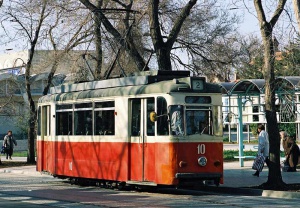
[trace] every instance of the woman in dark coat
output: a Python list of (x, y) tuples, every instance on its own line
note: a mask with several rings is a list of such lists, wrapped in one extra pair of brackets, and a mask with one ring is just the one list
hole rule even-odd
[(287, 171), (290, 172), (294, 172), (296, 171), (296, 167), (299, 161), (300, 151), (298, 145), (296, 144), (295, 137), (289, 136), (287, 139), (287, 147), (286, 152), (287, 156), (286, 161), (288, 163), (289, 167)]

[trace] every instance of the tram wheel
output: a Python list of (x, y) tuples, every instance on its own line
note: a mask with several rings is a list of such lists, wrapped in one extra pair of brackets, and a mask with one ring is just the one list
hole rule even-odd
[(119, 190), (123, 190), (126, 184), (125, 182), (120, 182), (118, 183), (117, 184), (117, 189)]
[(220, 179), (216, 179), (215, 178), (214, 183), (218, 188), (220, 184)]

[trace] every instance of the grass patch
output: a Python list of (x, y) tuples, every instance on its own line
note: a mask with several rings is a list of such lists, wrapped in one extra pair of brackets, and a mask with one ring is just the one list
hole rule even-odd
[[(239, 155), (239, 151), (237, 150), (224, 150), (223, 152), (223, 156), (224, 162), (234, 161), (238, 161), (239, 160), (238, 158), (234, 158), (234, 156), (238, 156)], [(251, 151), (244, 151), (243, 154), (245, 156), (255, 156), (257, 155), (257, 151), (253, 151), (249, 150)], [(284, 157), (284, 153), (282, 152), (280, 152), (280, 157)], [(252, 159), (243, 159), (246, 160), (254, 160)]]
[[(224, 162), (232, 161), (236, 161), (239, 159), (235, 158), (234, 157), (234, 156), (238, 156), (239, 155), (239, 151), (237, 150), (224, 150), (223, 152), (223, 156)], [(243, 152), (244, 154), (242, 155), (247, 156), (255, 156), (257, 155), (257, 151), (245, 151)], [(244, 159), (247, 160), (254, 160), (252, 159)]]
[[(223, 143), (226, 144), (239, 144), (235, 141), (231, 141), (230, 143), (228, 138), (223, 138)], [(244, 140), (244, 142), (242, 143), (247, 144), (258, 144), (258, 140), (250, 140), (250, 142), (247, 141), (249, 140)]]
[(14, 151), (13, 153), (13, 157), (27, 157), (27, 151)]

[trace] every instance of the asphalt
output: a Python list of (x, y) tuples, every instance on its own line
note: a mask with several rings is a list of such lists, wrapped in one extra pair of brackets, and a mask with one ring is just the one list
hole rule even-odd
[[(216, 191), (224, 193), (250, 195), (270, 197), (279, 198), (300, 198), (300, 192), (282, 191), (275, 191), (255, 189), (254, 187), (262, 184), (266, 182), (268, 178), (268, 168), (264, 167), (263, 171), (261, 172), (259, 178), (251, 175), (256, 171), (252, 170), (252, 166), (253, 160), (245, 160), (242, 168), (238, 158), (236, 161), (224, 163), (224, 183), (217, 187), (213, 186), (209, 186), (208, 190)], [(32, 166), (10, 167), (4, 168), (0, 168), (0, 173), (15, 173), (22, 174), (38, 175), (42, 174), (36, 171), (36, 166), (34, 165)], [(281, 172), (283, 181), (287, 184), (300, 184), (300, 171), (297, 172)], [(13, 157), (11, 161), (26, 161), (26, 157)], [(238, 149), (238, 146), (228, 146), (224, 143), (224, 149), (234, 149), (232, 150)], [(6, 161), (5, 157), (1, 154), (1, 161)], [(253, 148), (250, 144), (248, 148)]]

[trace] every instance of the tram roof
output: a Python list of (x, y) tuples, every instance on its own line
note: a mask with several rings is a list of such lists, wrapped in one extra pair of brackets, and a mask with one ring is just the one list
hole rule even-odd
[[(143, 94), (153, 94), (177, 92), (196, 92), (191, 90), (192, 82), (190, 77), (186, 77), (184, 78), (180, 78), (171, 80), (167, 80), (140, 85), (129, 86), (122, 86), (107, 88), (88, 89), (79, 91), (73, 91), (61, 93), (49, 94), (40, 98), (39, 103), (47, 102), (52, 101), (62, 101), (82, 99), (91, 98), (111, 97), (120, 96), (127, 96)], [(222, 93), (218, 85), (209, 83), (206, 83), (206, 87), (205, 92), (209, 93), (213, 92), (217, 92)]]
[(190, 76), (190, 71), (146, 71), (144, 72), (138, 72), (133, 74), (133, 76), (118, 78), (104, 80), (87, 82), (79, 83), (65, 83), (61, 85), (50, 88), (50, 94), (69, 92), (73, 92), (94, 89), (102, 89), (118, 87), (132, 86), (145, 85), (165, 80), (171, 80), (175, 78), (181, 78)]

